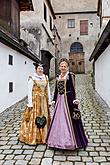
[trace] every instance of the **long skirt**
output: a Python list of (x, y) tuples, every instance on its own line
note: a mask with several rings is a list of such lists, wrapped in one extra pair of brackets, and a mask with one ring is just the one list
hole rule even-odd
[[(19, 139), (20, 141), (25, 143), (28, 144), (32, 145), (41, 144), (45, 144), (46, 142), (47, 134), (50, 123), (50, 114), (47, 104), (47, 100), (45, 96), (36, 95), (36, 99), (35, 99), (33, 108), (29, 108), (28, 106), (23, 115), (23, 117), (20, 127), (20, 132)], [(35, 122), (36, 117), (40, 117), (38, 116), (45, 116), (47, 121), (45, 127), (43, 128), (38, 129), (36, 125)]]
[[(53, 117), (48, 133), (47, 140), (47, 145), (50, 147), (58, 148), (62, 149), (73, 150), (77, 148), (81, 148), (86, 146), (87, 144), (87, 140), (84, 131), (81, 119), (80, 122), (74, 123), (74, 121), (72, 121), (70, 116), (67, 110), (67, 108), (64, 95), (58, 95), (55, 107), (55, 111)], [(76, 128), (80, 128), (79, 133), (78, 132), (74, 130), (74, 125)], [(76, 138), (78, 138), (78, 142), (77, 140)]]

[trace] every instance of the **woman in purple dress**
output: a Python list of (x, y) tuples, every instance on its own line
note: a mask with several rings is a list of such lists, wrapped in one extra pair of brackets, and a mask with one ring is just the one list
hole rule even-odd
[(76, 108), (78, 108), (78, 102), (75, 97), (75, 77), (74, 73), (70, 73), (69, 70), (69, 63), (67, 59), (64, 58), (60, 60), (59, 67), (61, 73), (56, 79), (56, 84), (53, 101), (54, 101), (55, 106), (53, 118), (50, 126), (47, 138), (47, 145), (50, 147), (58, 148), (63, 149), (73, 150), (77, 148), (82, 148), (87, 146), (88, 140), (87, 140), (79, 113), (74, 115)]

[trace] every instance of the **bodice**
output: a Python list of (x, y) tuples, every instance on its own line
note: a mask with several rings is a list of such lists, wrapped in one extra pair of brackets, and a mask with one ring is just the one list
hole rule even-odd
[(45, 94), (47, 87), (47, 83), (46, 79), (42, 79), (44, 80), (34, 80), (33, 90), (34, 90), (36, 94), (40, 93), (41, 94)]
[(58, 80), (57, 83), (58, 93), (61, 95), (65, 93), (65, 80)]

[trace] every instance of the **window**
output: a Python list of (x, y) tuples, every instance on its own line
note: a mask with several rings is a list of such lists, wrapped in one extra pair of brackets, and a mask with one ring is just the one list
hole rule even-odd
[(83, 45), (79, 42), (76, 42), (72, 43), (70, 48), (70, 52), (79, 53), (83, 52)]
[(50, 30), (52, 30), (52, 19), (50, 15)]
[(9, 82), (9, 93), (13, 92), (13, 82)]
[(75, 26), (75, 20), (73, 19), (68, 19), (68, 28), (74, 28)]
[(47, 23), (47, 9), (45, 3), (44, 6), (44, 19)]
[(83, 63), (80, 61), (79, 64), (80, 65)]
[(11, 65), (13, 65), (13, 56), (11, 55), (9, 55), (9, 60), (8, 64)]
[(72, 65), (75, 65), (75, 62), (72, 62)]
[(88, 35), (88, 20), (81, 20), (80, 23), (80, 35)]

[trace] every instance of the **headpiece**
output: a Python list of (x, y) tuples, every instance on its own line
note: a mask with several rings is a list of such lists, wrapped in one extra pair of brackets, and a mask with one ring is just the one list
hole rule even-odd
[(33, 63), (33, 64), (35, 67), (36, 68), (39, 66), (44, 67), (47, 65), (40, 63)]
[(66, 62), (68, 65), (69, 67), (69, 60), (67, 58), (64, 58), (60, 59), (59, 65), (61, 62)]

